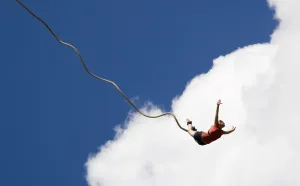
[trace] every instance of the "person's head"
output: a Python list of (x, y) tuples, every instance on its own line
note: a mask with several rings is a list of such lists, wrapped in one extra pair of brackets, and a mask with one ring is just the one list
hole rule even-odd
[(225, 125), (224, 121), (220, 120), (219, 121), (219, 126), (222, 128), (226, 127), (225, 126)]

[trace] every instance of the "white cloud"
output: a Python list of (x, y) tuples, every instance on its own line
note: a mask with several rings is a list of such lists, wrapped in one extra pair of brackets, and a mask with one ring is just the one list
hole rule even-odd
[[(233, 125), (237, 127), (236, 131), (207, 146), (198, 146), (188, 134), (180, 130), (170, 116), (154, 119), (150, 119), (132, 112), (127, 120), (125, 129), (118, 127), (116, 138), (101, 147), (98, 153), (90, 156), (87, 162), (87, 180), (90, 186), (115, 186), (126, 185), (135, 186), (196, 185), (218, 185), (227, 186), (241, 185), (245, 186), (276, 185), (299, 185), (300, 181), (297, 175), (299, 164), (300, 147), (297, 134), (300, 129), (298, 121), (300, 87), (296, 82), (300, 77), (298, 71), (300, 65), (299, 60), (300, 23), (299, 19), (300, 1), (292, 0), (269, 0), (270, 5), (276, 7), (276, 17), (281, 21), (280, 25), (273, 34), (270, 43), (248, 46), (214, 60), (214, 66), (209, 72), (200, 75), (191, 80), (182, 94), (173, 100), (172, 110), (183, 125), (186, 118), (190, 118), (199, 130), (207, 130), (213, 122), (217, 98), (222, 98), (224, 103), (221, 107), (220, 118), (226, 122), (229, 128)], [(161, 109), (149, 104), (143, 111), (151, 115), (161, 114)]]

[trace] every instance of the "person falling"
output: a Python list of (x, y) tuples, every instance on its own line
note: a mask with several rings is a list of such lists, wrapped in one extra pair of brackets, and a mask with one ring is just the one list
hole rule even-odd
[(192, 125), (192, 120), (191, 122), (188, 118), (187, 120), (188, 130), (189, 136), (190, 134), (199, 145), (205, 145), (209, 144), (218, 139), (224, 134), (229, 134), (235, 131), (236, 127), (233, 127), (231, 130), (227, 131), (221, 129), (225, 127), (225, 123), (221, 120), (218, 119), (219, 109), (220, 104), (222, 104), (221, 100), (219, 100), (218, 99), (216, 112), (214, 125), (208, 130), (208, 132), (201, 131), (197, 131), (197, 129), (193, 126)]

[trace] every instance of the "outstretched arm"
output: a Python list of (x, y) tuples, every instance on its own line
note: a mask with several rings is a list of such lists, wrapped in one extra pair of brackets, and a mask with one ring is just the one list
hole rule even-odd
[(234, 130), (235, 132), (236, 127), (233, 127), (231, 130), (227, 131), (223, 131), (223, 134), (229, 134), (233, 132)]
[(215, 125), (219, 126), (218, 125), (218, 124), (219, 118), (218, 120), (219, 108), (219, 107), (221, 103), (222, 105), (221, 100), (218, 100), (217, 105), (215, 119), (215, 123), (214, 121)]

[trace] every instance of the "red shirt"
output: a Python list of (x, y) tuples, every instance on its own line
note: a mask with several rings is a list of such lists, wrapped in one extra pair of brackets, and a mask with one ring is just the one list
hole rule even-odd
[(204, 143), (208, 144), (220, 138), (223, 134), (223, 133), (222, 129), (219, 128), (214, 125), (209, 129), (208, 133), (203, 132), (202, 135), (202, 139), (204, 142)]

